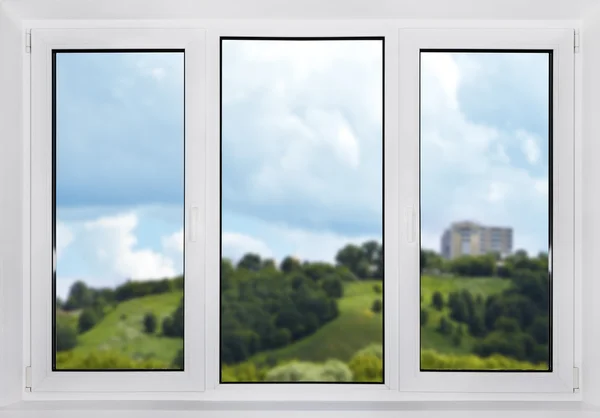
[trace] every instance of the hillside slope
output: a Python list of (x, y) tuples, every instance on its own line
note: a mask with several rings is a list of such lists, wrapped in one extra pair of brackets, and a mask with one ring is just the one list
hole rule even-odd
[(136, 298), (119, 304), (89, 331), (79, 336), (77, 347), (73, 350), (74, 354), (84, 355), (103, 350), (115, 350), (135, 360), (141, 360), (154, 358), (170, 364), (175, 357), (179, 349), (183, 348), (183, 340), (179, 338), (168, 338), (161, 336), (160, 325), (155, 334), (149, 335), (143, 332), (143, 318), (145, 314), (151, 312), (156, 314), (159, 325), (165, 317), (172, 314), (177, 307), (182, 295), (181, 291), (173, 292)]

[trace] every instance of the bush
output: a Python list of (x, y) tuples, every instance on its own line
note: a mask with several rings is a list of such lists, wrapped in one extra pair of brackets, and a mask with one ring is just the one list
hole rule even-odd
[(79, 333), (83, 333), (89, 330), (94, 326), (95, 326), (99, 319), (96, 313), (93, 309), (89, 308), (85, 308), (79, 317), (78, 324)]
[(442, 294), (438, 291), (437, 291), (433, 293), (431, 305), (437, 310), (440, 311), (443, 309), (444, 305), (444, 300)]
[(373, 354), (359, 352), (353, 356), (348, 365), (353, 374), (353, 382), (383, 382), (383, 366), (382, 359)]
[(155, 359), (135, 360), (116, 351), (104, 351), (96, 350), (88, 354), (75, 353), (74, 351), (58, 353), (56, 359), (57, 369), (61, 370), (74, 369), (95, 370), (118, 369), (138, 369), (142, 370), (151, 369), (170, 369), (170, 365)]
[(544, 363), (532, 363), (515, 360), (510, 358), (498, 355), (493, 355), (486, 358), (482, 358), (475, 355), (448, 355), (440, 354), (433, 350), (421, 350), (421, 368), (424, 370), (521, 370), (548, 370), (548, 365)]
[(457, 326), (455, 331), (452, 335), (452, 336), (451, 340), (453, 345), (457, 347), (461, 345), (462, 341), (463, 333), (463, 327), (459, 325), (460, 326)]
[(426, 325), (426, 324), (428, 320), (428, 313), (426, 310), (422, 309), (420, 311), (420, 325), (422, 326)]
[(329, 297), (338, 299), (343, 296), (343, 285), (341, 280), (333, 275), (331, 275), (323, 279), (321, 286), (325, 292)]
[(144, 332), (148, 334), (154, 334), (156, 330), (157, 324), (157, 319), (155, 314), (151, 312), (149, 312), (144, 316), (143, 321)]
[(381, 294), (382, 292), (382, 286), (379, 284), (375, 284), (373, 287), (374, 292), (377, 294)]
[(373, 303), (371, 308), (372, 312), (376, 313), (376, 314), (381, 312), (383, 307), (382, 300), (380, 299), (375, 299)]
[(77, 331), (74, 327), (70, 326), (62, 321), (57, 320), (56, 327), (56, 349), (58, 352), (65, 351), (69, 350), (73, 348), (77, 345)]
[(184, 368), (184, 353), (182, 349), (178, 350), (177, 354), (172, 363), (171, 366), (175, 369), (183, 370)]
[(440, 333), (444, 335), (451, 335), (453, 331), (453, 326), (451, 322), (444, 317), (442, 317), (439, 323), (437, 330)]
[(304, 362), (293, 362), (279, 366), (271, 370), (266, 374), (265, 381), (276, 382), (299, 382), (303, 381), (324, 382), (348, 382), (352, 381), (352, 372), (346, 364), (338, 360), (330, 360), (323, 364)]
[(162, 326), (162, 332), (164, 336), (172, 337), (183, 338), (184, 330), (183, 298), (177, 308), (170, 317), (164, 318)]

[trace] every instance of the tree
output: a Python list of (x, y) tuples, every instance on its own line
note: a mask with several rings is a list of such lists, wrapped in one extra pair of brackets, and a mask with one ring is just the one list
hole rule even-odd
[(444, 316), (445, 317), (442, 317), (439, 323), (437, 330), (438, 332), (444, 335), (451, 335), (453, 331), (453, 327), (451, 322)]
[(375, 299), (373, 303), (371, 308), (372, 312), (376, 313), (380, 313), (382, 311), (383, 305), (381, 299)]
[(343, 295), (343, 285), (340, 279), (333, 275), (326, 277), (322, 282), (322, 287), (325, 292), (329, 297), (337, 299), (341, 298)]
[(249, 254), (245, 254), (239, 262), (237, 266), (238, 269), (246, 269), (252, 271), (260, 271), (262, 263), (260, 256), (257, 254), (251, 253), (247, 253)]
[(438, 311), (442, 310), (444, 306), (444, 302), (442, 294), (438, 291), (437, 291), (433, 293), (431, 305)]
[(144, 315), (143, 321), (144, 331), (148, 334), (154, 334), (156, 330), (157, 324), (157, 319), (155, 314), (151, 312), (148, 313)]
[(426, 325), (426, 324), (428, 320), (428, 313), (426, 310), (422, 309), (420, 309), (420, 325), (422, 326)]
[(58, 352), (62, 351), (66, 351), (74, 348), (77, 344), (77, 333), (75, 329), (64, 322), (57, 319), (56, 328), (56, 349)]
[(78, 324), (78, 328), (80, 333), (84, 333), (93, 327), (98, 321), (98, 317), (95, 311), (91, 308), (85, 308), (82, 312), (79, 317)]
[(93, 297), (92, 292), (83, 281), (77, 281), (71, 286), (67, 300), (65, 304), (64, 309), (68, 311), (73, 310), (89, 307), (93, 301)]
[(370, 264), (362, 248), (353, 244), (349, 244), (339, 251), (336, 256), (336, 262), (340, 265), (348, 267), (355, 275), (361, 279), (365, 279), (368, 278), (370, 271)]
[(292, 273), (290, 272), (301, 270), (302, 266), (300, 262), (295, 258), (290, 256), (288, 256), (283, 259), (280, 265), (280, 270), (284, 272), (285, 273)]
[(262, 262), (262, 269), (274, 269), (278, 268), (276, 266), (275, 260), (271, 259), (264, 259)]
[(163, 320), (162, 329), (163, 335), (170, 337), (176, 337), (183, 338), (184, 334), (184, 323), (183, 298), (182, 298), (179, 305), (170, 317), (168, 317)]

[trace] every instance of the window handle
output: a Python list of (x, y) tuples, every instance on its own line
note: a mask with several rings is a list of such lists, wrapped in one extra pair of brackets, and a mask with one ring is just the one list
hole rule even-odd
[(198, 211), (199, 213), (198, 207), (191, 207), (190, 212), (190, 242), (195, 242), (197, 241), (198, 217)]
[(408, 243), (414, 243), (416, 238), (416, 215), (414, 209), (412, 205), (405, 207), (405, 214), (406, 234), (406, 238)]

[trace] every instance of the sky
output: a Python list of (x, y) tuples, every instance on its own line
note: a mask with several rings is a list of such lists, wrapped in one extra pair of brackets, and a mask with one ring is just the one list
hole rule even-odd
[[(337, 251), (344, 245), (382, 238), (382, 46), (380, 41), (245, 41), (227, 40), (223, 42), (222, 155), (222, 254), (235, 261), (248, 251), (279, 260), (289, 254), (305, 260), (333, 261)], [(138, 280), (173, 276), (183, 271), (183, 53), (63, 53), (57, 55), (57, 294), (64, 299), (72, 282), (80, 279), (95, 287), (118, 285), (127, 279)], [(462, 54), (432, 53), (422, 56), (422, 246), (438, 250), (441, 232), (453, 221), (465, 219), (514, 228), (515, 246), (535, 253), (547, 250), (547, 157), (548, 57), (541, 54)]]

